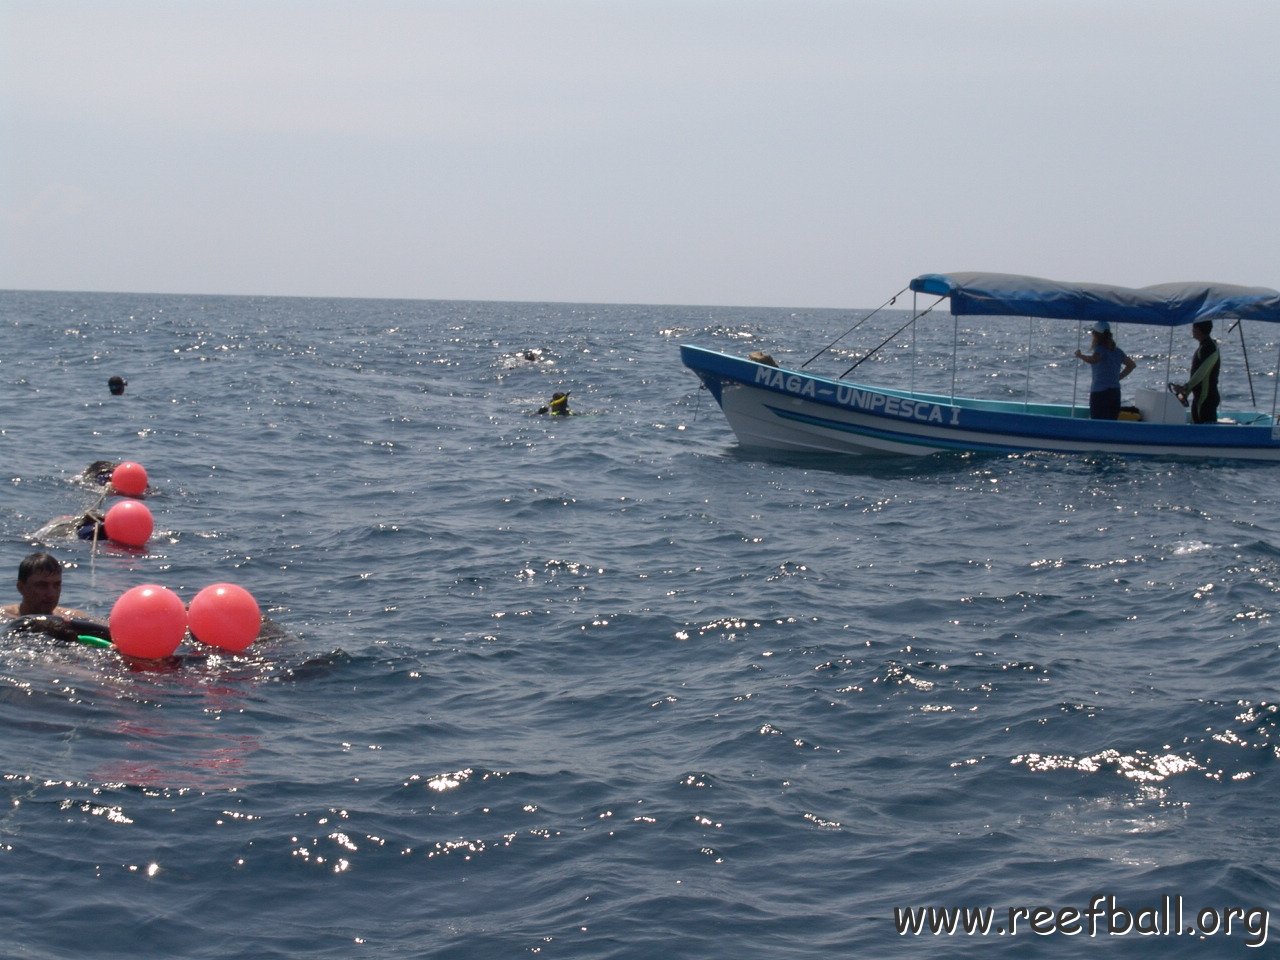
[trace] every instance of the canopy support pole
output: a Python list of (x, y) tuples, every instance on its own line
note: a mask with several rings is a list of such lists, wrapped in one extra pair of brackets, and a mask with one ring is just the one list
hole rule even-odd
[(838, 379), (843, 379), (863, 362), (875, 354), (881, 349), (895, 339), (910, 326), (914, 325), (917, 320), (926, 315), (945, 298), (941, 298), (921, 313), (917, 314), (913, 308), (911, 318), (888, 337), (839, 375)]
[(1232, 329), (1238, 329), (1241, 345), (1243, 358), (1245, 366), (1247, 381), (1249, 385), (1252, 405), (1256, 411), (1257, 404), (1246, 345), (1244, 335), (1242, 321), (1238, 318), (1229, 330), (1226, 332), (1230, 333)]
[(1273, 437), (1276, 435), (1277, 425), (1277, 400), (1280, 399), (1280, 351), (1278, 349), (1275, 382), (1273, 386), (1273, 403), (1271, 412)]
[(958, 315), (953, 315), (953, 347), (952, 370), (951, 403), (955, 404), (957, 374), (958, 352)]
[[(1074, 367), (1073, 384), (1073, 389), (1071, 403), (1071, 418), (1076, 418), (1076, 412), (1078, 393), (1078, 386), (1080, 367), (1078, 362)], [(1077, 324), (1077, 351), (1081, 349), (1083, 325), (1082, 322)]]
[[(910, 378), (910, 389), (911, 393), (915, 393), (917, 361), (917, 337), (918, 327), (913, 324), (911, 331), (911, 344), (912, 358)], [(915, 314), (917, 302), (917, 294), (913, 291), (912, 313)]]
[(1029, 408), (1030, 384), (1031, 380), (1031, 359), (1033, 332), (1033, 319), (1029, 316), (1027, 317), (1028, 327), (1024, 395), (1024, 412), (1027, 412)]
[(880, 306), (865, 316), (825, 347), (820, 350), (813, 356), (800, 365), (799, 369), (803, 369), (845, 337), (885, 308), (894, 304), (899, 296), (909, 288), (905, 287)]

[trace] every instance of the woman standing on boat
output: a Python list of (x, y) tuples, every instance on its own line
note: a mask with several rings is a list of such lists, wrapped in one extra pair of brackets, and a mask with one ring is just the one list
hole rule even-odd
[(1091, 366), (1090, 415), (1092, 419), (1116, 420), (1119, 416), (1121, 401), (1120, 381), (1130, 374), (1137, 364), (1116, 346), (1108, 321), (1098, 321), (1090, 330), (1092, 337), (1092, 353), (1087, 355), (1076, 349), (1075, 356)]

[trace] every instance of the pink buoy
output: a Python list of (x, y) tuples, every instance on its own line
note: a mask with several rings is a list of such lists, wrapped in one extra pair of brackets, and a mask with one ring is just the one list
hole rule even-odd
[(130, 547), (144, 547), (153, 532), (154, 521), (150, 510), (141, 502), (130, 500), (115, 503), (107, 512), (104, 519), (106, 536), (114, 542)]
[(108, 624), (112, 642), (123, 655), (144, 659), (161, 659), (172, 655), (182, 641), (187, 628), (186, 610), (180, 598), (165, 587), (146, 583), (126, 591), (115, 603), (109, 616)]
[(148, 477), (145, 469), (141, 464), (130, 461), (124, 461), (117, 465), (113, 470), (110, 481), (113, 488), (122, 495), (134, 497), (142, 496), (148, 486)]
[(241, 652), (259, 636), (262, 620), (260, 609), (254, 597), (244, 588), (228, 583), (218, 583), (203, 588), (191, 602), (188, 609), (188, 623), (193, 638), (203, 643), (232, 652)]

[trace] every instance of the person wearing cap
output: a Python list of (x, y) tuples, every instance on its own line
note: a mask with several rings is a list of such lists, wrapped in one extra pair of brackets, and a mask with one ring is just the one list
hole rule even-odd
[(1180, 399), (1191, 395), (1191, 417), (1194, 424), (1216, 424), (1220, 398), (1218, 386), (1220, 367), (1220, 354), (1216, 344), (1210, 335), (1212, 331), (1212, 320), (1203, 320), (1192, 324), (1192, 335), (1199, 344), (1192, 361), (1189, 380), (1184, 384), (1174, 386)]
[(1099, 321), (1089, 330), (1092, 336), (1091, 353), (1087, 355), (1076, 349), (1074, 356), (1091, 366), (1090, 415), (1092, 419), (1118, 420), (1121, 404), (1120, 381), (1129, 375), (1136, 366), (1135, 362), (1118, 348), (1107, 321)]
[(555, 392), (552, 397), (549, 404), (539, 408), (537, 414), (562, 415), (570, 415), (571, 412), (568, 406), (569, 393), (565, 392)]

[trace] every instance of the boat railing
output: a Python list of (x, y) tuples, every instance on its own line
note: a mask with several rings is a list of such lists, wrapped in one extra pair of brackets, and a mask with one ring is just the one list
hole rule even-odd
[(824, 353), (834, 348), (836, 344), (867, 322), (883, 310), (895, 304), (898, 297), (909, 288), (905, 287), (882, 304), (860, 319), (855, 324), (824, 347), (803, 363), (797, 368), (802, 370)]
[[(832, 379), (845, 380), (865, 362), (878, 356), (909, 329), (911, 333), (909, 344), (903, 344), (910, 354), (908, 393), (916, 394), (921, 353), (930, 338), (920, 333), (919, 322), (950, 298), (942, 295), (922, 310), (919, 306), (919, 294), (914, 290), (908, 318), (872, 348), (859, 356), (854, 352), (835, 347), (849, 335), (896, 305), (908, 287), (900, 290), (877, 307), (861, 316), (848, 328), (795, 368), (804, 371), (825, 353), (857, 357), (848, 367)], [(1034, 317), (1028, 316), (1024, 357), (1018, 370), (1019, 389), (1011, 390), (1008, 399), (996, 399), (1001, 403), (1008, 403), (1020, 394), (1023, 407), (1028, 412), (1041, 404), (1033, 399), (1033, 380), (1043, 388), (1044, 384), (1036, 373), (1036, 344), (1039, 333)], [(1153, 381), (1158, 380), (1160, 389), (1174, 378), (1175, 331), (1186, 327), (1170, 327), (1164, 350), (1157, 347), (1146, 357), (1144, 366)], [(1073, 417), (1088, 417), (1088, 410), (1082, 399), (1081, 364), (1071, 364), (1070, 387), (1057, 394), (1066, 402), (1064, 406)], [(961, 315), (954, 315), (950, 349), (950, 401), (954, 404), (960, 399), (959, 386), (961, 375), (959, 359)], [(1256, 411), (1258, 404), (1242, 323), (1237, 318), (1225, 332), (1239, 331), (1243, 362), (1251, 405)], [(1270, 422), (1276, 423), (1280, 412), (1280, 372), (1276, 376)], [(1082, 347), (1086, 322), (1077, 323), (1076, 348)], [(1164, 375), (1159, 376), (1154, 366), (1162, 354)], [(1263, 422), (1258, 418), (1250, 418), (1247, 422)], [(1067, 386), (1063, 379), (1058, 381), (1063, 388)], [(1131, 387), (1136, 377), (1125, 385)], [(1280, 371), (1280, 357), (1276, 369)]]
[[(1274, 378), (1272, 407), (1269, 415), (1258, 409), (1258, 401), (1241, 321), (1237, 318), (1227, 330), (1227, 335), (1238, 330), (1251, 411), (1233, 411), (1229, 416), (1240, 423), (1257, 424), (1280, 424), (1280, 356), (1278, 356)], [(909, 327), (913, 330), (909, 350), (911, 355), (910, 392), (916, 393), (917, 366), (919, 358), (916, 332), (918, 328), (917, 321), (925, 317), (948, 298), (942, 297), (921, 311), (913, 304), (910, 319), (841, 374), (839, 379), (843, 379), (863, 362), (876, 354), (899, 337)], [(1020, 372), (1022, 401), (1028, 411), (1038, 405), (1032, 398), (1032, 386), (1036, 335), (1035, 318), (1027, 317), (1027, 330), (1023, 368)], [(961, 398), (958, 393), (960, 336), (959, 315), (953, 315), (951, 354), (950, 401), (955, 405)], [(1165, 384), (1174, 379), (1174, 331), (1185, 327), (1169, 327), (1167, 344), (1163, 350), (1156, 348), (1156, 356), (1163, 356), (1164, 370), (1158, 381), (1162, 393)], [(1073, 363), (1069, 408), (1075, 412), (1072, 416), (1089, 417), (1088, 408), (1080, 395), (1081, 365)], [(1077, 348), (1081, 347), (1086, 324), (1082, 322), (1077, 325)], [(1148, 366), (1149, 375), (1156, 373)], [(1156, 358), (1147, 356), (1147, 363)], [(996, 399), (1002, 404), (1010, 401)]]

